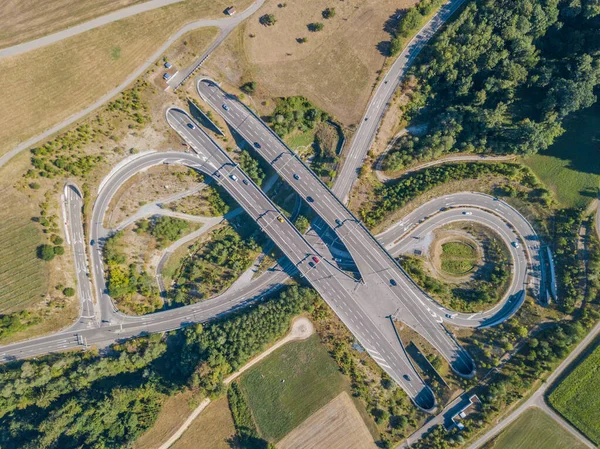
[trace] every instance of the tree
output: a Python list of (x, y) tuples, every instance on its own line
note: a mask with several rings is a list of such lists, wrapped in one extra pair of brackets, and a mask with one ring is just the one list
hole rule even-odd
[(55, 255), (59, 255), (59, 256), (64, 254), (65, 250), (63, 246), (55, 246), (53, 249)]
[(323, 30), (324, 26), (324, 24), (320, 22), (315, 22), (307, 25), (308, 30), (312, 32), (317, 32)]
[(298, 231), (303, 234), (307, 231), (310, 224), (306, 216), (302, 215), (299, 215), (297, 219), (295, 220), (294, 224)]
[(275, 24), (276, 23), (276, 19), (274, 15), (272, 14), (265, 14), (259, 18), (259, 21), (262, 25), (267, 26), (271, 26)]
[(51, 261), (55, 256), (55, 254), (54, 247), (50, 245), (45, 244), (43, 245), (38, 246), (37, 251), (37, 257), (45, 261)]
[(75, 295), (75, 289), (71, 287), (68, 287), (63, 290), (63, 294), (67, 297), (71, 297)]
[(329, 19), (334, 17), (336, 13), (335, 8), (329, 7), (322, 12), (323, 19)]
[(256, 89), (256, 85), (257, 85), (255, 81), (250, 81), (245, 83), (239, 88), (242, 90), (242, 91), (248, 94), (252, 94), (254, 93)]

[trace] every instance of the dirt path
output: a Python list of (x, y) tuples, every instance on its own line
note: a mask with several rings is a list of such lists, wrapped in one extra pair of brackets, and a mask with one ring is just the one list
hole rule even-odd
[(514, 160), (515, 156), (510, 155), (496, 156), (491, 156), (467, 154), (450, 156), (445, 157), (418, 165), (398, 172), (391, 176), (386, 175), (382, 168), (383, 161), (386, 155), (397, 139), (406, 133), (400, 132), (393, 140), (379, 157), (376, 163), (375, 169), (375, 173), (379, 181), (384, 183), (393, 180), (410, 173), (429, 167), (452, 162), (475, 161), (483, 161), (487, 162), (494, 161), (507, 161)]
[[(229, 384), (243, 373), (288, 342), (298, 340), (304, 340), (311, 336), (314, 332), (314, 327), (311, 321), (305, 317), (300, 317), (294, 320), (291, 330), (287, 335), (261, 354), (251, 360), (236, 372), (227, 377), (224, 381), (225, 386)], [(177, 441), (189, 427), (191, 424), (210, 403), (210, 399), (206, 398), (200, 404), (190, 415), (177, 431), (164, 443), (157, 448), (159, 449), (167, 449)]]

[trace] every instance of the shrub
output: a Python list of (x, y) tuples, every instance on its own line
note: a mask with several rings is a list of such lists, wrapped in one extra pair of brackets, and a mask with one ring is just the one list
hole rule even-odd
[(41, 187), (39, 183), (35, 182), (29, 184), (29, 187), (34, 190), (38, 190)]
[(259, 18), (259, 21), (262, 25), (267, 26), (271, 26), (275, 24), (276, 23), (276, 19), (274, 15), (272, 14), (265, 14)]
[(322, 13), (323, 18), (325, 19), (329, 19), (334, 17), (336, 13), (335, 10), (335, 8), (326, 8)]
[(51, 261), (55, 256), (54, 248), (50, 245), (45, 244), (43, 245), (38, 246), (37, 251), (37, 257), (45, 261)]
[(307, 25), (308, 30), (312, 32), (316, 32), (320, 31), (324, 28), (324, 24), (320, 22), (315, 22)]
[(56, 245), (60, 245), (63, 243), (63, 239), (59, 236), (55, 234), (53, 234), (50, 239), (51, 239), (51, 242)]
[(306, 43), (308, 40), (308, 38), (304, 37), (300, 37), (302, 38), (298, 38), (295, 40), (299, 43)]
[(68, 287), (63, 290), (63, 294), (67, 297), (71, 297), (75, 295), (75, 289), (71, 287)]
[(251, 82), (247, 82), (240, 87), (240, 89), (244, 92), (248, 94), (252, 94), (255, 92), (256, 88), (256, 82), (254, 81), (249, 81)]
[(63, 246), (55, 246), (53, 249), (54, 254), (59, 256), (64, 254), (65, 250)]

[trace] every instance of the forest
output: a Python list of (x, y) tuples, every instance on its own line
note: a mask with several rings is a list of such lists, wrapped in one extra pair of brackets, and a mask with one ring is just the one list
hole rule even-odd
[(426, 134), (420, 137), (408, 135), (400, 138), (385, 162), (385, 170), (399, 170), (416, 161), (433, 159), (447, 153), (487, 153), (528, 155), (545, 149), (563, 132), (562, 121), (570, 113), (590, 106), (595, 102), (600, 76), (600, 7), (595, 0), (570, 1), (548, 0), (478, 0), (469, 3), (458, 17), (450, 23), (423, 51), (407, 80), (417, 80), (414, 90), (405, 86), (412, 99), (404, 108), (406, 121), (427, 126)]
[(4, 449), (73, 449), (83, 447), (93, 449), (115, 449), (125, 447), (153, 424), (160, 407), (167, 397), (185, 388), (192, 388), (205, 396), (215, 397), (224, 394), (223, 379), (287, 332), (292, 317), (303, 311), (310, 311), (317, 297), (312, 289), (293, 286), (285, 288), (264, 301), (221, 319), (204, 325), (198, 324), (165, 335), (157, 334), (128, 340), (111, 346), (103, 356), (94, 350), (49, 355), (32, 360), (15, 362), (0, 367), (0, 446)]

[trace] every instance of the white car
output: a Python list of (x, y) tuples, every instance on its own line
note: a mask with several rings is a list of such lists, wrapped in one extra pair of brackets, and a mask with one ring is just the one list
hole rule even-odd
[(512, 245), (513, 247), (518, 249), (520, 246), (518, 242), (514, 241), (513, 243), (512, 241)]
[(230, 175), (230, 177), (233, 181), (237, 181), (238, 179), (238, 178), (235, 174), (231, 174), (233, 175)]
[(465, 211), (461, 213), (464, 215), (472, 215), (472, 212), (468, 211)]

